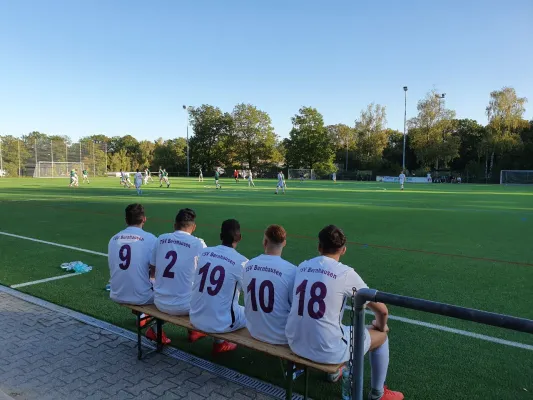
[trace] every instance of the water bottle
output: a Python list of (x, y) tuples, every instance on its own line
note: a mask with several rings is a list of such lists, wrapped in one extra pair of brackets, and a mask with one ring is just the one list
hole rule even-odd
[(351, 395), (350, 374), (350, 369), (348, 366), (344, 366), (342, 373), (341, 383), (342, 399), (343, 400), (351, 400)]

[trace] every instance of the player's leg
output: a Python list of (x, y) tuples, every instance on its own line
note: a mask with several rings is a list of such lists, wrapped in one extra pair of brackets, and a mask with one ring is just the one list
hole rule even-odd
[(167, 188), (171, 187), (170, 186), (170, 182), (168, 176), (166, 179)]
[(371, 327), (367, 329), (370, 339), (370, 344), (369, 348), (370, 352), (371, 376), (371, 391), (368, 398), (371, 400), (400, 400), (404, 399), (403, 393), (398, 392), (394, 392), (388, 389), (385, 385), (388, 370), (389, 360), (389, 343), (387, 333), (379, 331)]
[[(235, 310), (234, 308), (235, 321), (232, 326), (232, 327), (228, 332), (235, 331), (246, 327), (246, 320), (244, 312), (244, 306), (238, 306)], [(235, 350), (237, 347), (237, 345), (223, 340), (215, 340), (213, 347), (213, 354), (217, 354), (221, 353)]]

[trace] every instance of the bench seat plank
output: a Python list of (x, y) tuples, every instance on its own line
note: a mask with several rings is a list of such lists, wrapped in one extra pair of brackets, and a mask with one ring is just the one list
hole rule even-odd
[[(290, 349), (288, 345), (275, 345), (263, 342), (253, 338), (247, 329), (244, 328), (237, 331), (226, 333), (205, 333), (214, 338), (225, 340), (255, 350), (280, 358), (293, 362), (297, 364), (328, 373), (336, 373), (342, 364), (320, 364), (301, 357), (293, 353)], [(174, 316), (161, 312), (153, 305), (139, 305), (121, 304), (124, 306), (138, 312), (147, 314), (163, 321), (192, 330), (200, 331), (194, 328), (190, 321), (189, 316)]]

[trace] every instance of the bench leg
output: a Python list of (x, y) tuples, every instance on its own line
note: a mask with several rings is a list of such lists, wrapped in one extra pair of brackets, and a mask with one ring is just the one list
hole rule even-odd
[(137, 356), (139, 360), (142, 358), (142, 348), (141, 344), (142, 338), (141, 317), (141, 314), (139, 313), (136, 314), (137, 318), (137, 340), (138, 356)]
[(286, 400), (290, 400), (292, 399), (293, 379), (294, 363), (290, 361), (287, 361), (287, 367), (285, 375), (286, 375)]
[(162, 321), (158, 319), (156, 320), (157, 334), (157, 352), (161, 352), (163, 347), (162, 340), (162, 332), (163, 334), (162, 325)]
[(308, 395), (309, 377), (309, 370), (306, 366), (304, 369), (305, 380), (305, 384), (304, 399), (306, 400), (308, 399)]

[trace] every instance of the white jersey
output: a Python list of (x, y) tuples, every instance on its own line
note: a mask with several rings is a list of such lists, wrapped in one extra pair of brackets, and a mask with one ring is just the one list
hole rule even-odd
[(214, 247), (210, 247), (203, 250), (199, 259), (193, 287), (190, 312), (190, 322), (198, 329), (209, 333), (226, 332), (232, 331), (245, 326), (244, 308), (237, 303), (242, 289), (242, 282), (244, 265), (248, 260), (234, 249), (223, 245)]
[(283, 173), (279, 173), (278, 176), (278, 186), (283, 186), (284, 178), (284, 177)]
[(335, 180), (336, 180), (336, 173), (333, 173), (332, 175), (332, 179)]
[(142, 182), (142, 173), (140, 172), (136, 172), (134, 176), (134, 178), (135, 184), (140, 186)]
[(126, 176), (124, 172), (119, 173), (121, 174), (121, 181), (124, 181), (126, 178)]
[(352, 295), (352, 288), (359, 290), (368, 286), (352, 268), (325, 256), (321, 256), (303, 262), (297, 270), (294, 285), (292, 305), (286, 328), (286, 333), (290, 348), (295, 353), (316, 362), (330, 364), (335, 364), (347, 361), (349, 357), (349, 345), (342, 319), (346, 297)]
[(156, 239), (154, 235), (136, 227), (129, 227), (112, 237), (108, 245), (108, 262), (111, 276), (110, 283), (111, 289), (110, 294), (110, 298), (115, 301), (120, 303), (137, 304), (153, 304), (153, 294), (152, 285), (150, 281), (149, 272), (150, 258)]
[(203, 240), (183, 231), (174, 231), (176, 232), (160, 235), (156, 242), (151, 258), (151, 264), (155, 266), (154, 303), (159, 310), (166, 313), (174, 315), (184, 315), (188, 314), (190, 308), (191, 294), (198, 258), (202, 250), (206, 246)]
[(248, 175), (248, 180), (251, 181), (253, 180), (253, 177), (251, 171)]
[(405, 180), (406, 177), (404, 173), (401, 173), (399, 176), (400, 183), (402, 183), (403, 184)]
[(288, 344), (285, 332), (285, 328), (291, 307), (294, 281), (296, 273), (296, 266), (284, 260), (278, 256), (274, 256), (263, 254), (249, 261), (245, 267), (243, 283), (245, 290), (245, 308), (246, 324), (251, 336), (259, 340), (273, 344)]

